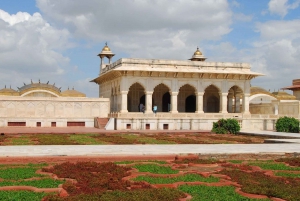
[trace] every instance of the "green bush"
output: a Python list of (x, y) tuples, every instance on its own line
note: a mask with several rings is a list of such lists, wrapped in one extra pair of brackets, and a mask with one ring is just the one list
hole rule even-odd
[(276, 131), (279, 132), (286, 132), (295, 133), (299, 133), (299, 120), (295, 119), (296, 118), (284, 116), (279, 118), (276, 123)]
[(229, 134), (227, 133), (235, 134), (240, 131), (240, 127), (237, 120), (229, 118), (230, 119), (221, 119), (217, 121), (219, 122), (213, 122), (213, 125), (212, 132), (219, 134)]

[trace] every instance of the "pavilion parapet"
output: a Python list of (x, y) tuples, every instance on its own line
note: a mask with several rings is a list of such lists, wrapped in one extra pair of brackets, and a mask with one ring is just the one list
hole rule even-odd
[(229, 70), (250, 71), (250, 64), (246, 63), (242, 63), (220, 62), (213, 62), (193, 61), (171, 60), (167, 60), (145, 59), (138, 59), (126, 58), (122, 58), (110, 64), (104, 64), (104, 66), (102, 66), (102, 73), (104, 73), (112, 69), (114, 69), (122, 66), (123, 67), (127, 67), (129, 71), (130, 67), (141, 67), (143, 68), (148, 67), (156, 69), (160, 69), (165, 68), (170, 69), (181, 69), (192, 68), (194, 71), (196, 67), (199, 70)]

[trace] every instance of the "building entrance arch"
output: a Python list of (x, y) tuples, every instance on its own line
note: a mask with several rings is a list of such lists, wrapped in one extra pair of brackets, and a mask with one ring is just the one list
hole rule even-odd
[(170, 92), (169, 94), (170, 89), (164, 84), (162, 83), (158, 85), (154, 88), (153, 97), (152, 95), (153, 101), (152, 108), (154, 104), (157, 106), (157, 112), (168, 112), (168, 105), (170, 102)]
[(213, 85), (209, 85), (205, 90), (204, 97), (204, 112), (207, 113), (219, 113), (220, 109), (220, 94), (219, 96), (220, 90), (218, 88)]
[[(140, 84), (138, 83), (134, 83), (134, 84), (130, 86), (129, 91), (127, 97), (127, 106), (128, 112), (139, 112), (139, 107), (140, 103), (143, 103), (145, 106), (145, 91), (144, 87)], [(142, 101), (144, 102), (141, 102)]]
[(196, 110), (196, 97), (195, 95), (191, 95), (187, 97), (185, 101), (185, 112), (194, 113)]

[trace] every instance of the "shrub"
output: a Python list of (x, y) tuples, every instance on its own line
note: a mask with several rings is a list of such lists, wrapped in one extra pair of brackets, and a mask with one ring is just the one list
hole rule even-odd
[(279, 118), (276, 123), (276, 131), (279, 132), (284, 132), (299, 133), (299, 120), (295, 119), (296, 118), (284, 116)]
[(230, 119), (221, 119), (217, 121), (219, 122), (213, 122), (213, 125), (212, 132), (219, 134), (229, 134), (227, 133), (235, 134), (240, 131), (240, 127), (237, 120), (229, 118)]

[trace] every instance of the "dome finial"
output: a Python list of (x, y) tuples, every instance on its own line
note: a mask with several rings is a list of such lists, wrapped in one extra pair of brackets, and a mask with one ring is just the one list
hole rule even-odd
[(198, 46), (197, 45), (197, 49), (194, 53), (191, 59), (189, 60), (194, 61), (205, 61), (206, 58), (204, 57), (201, 51), (200, 51)]

